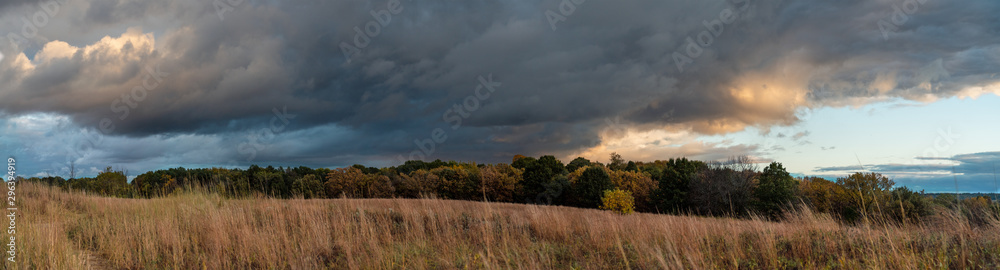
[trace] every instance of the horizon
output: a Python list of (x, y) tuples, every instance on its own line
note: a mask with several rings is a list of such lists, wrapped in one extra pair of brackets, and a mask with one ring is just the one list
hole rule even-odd
[[(197, 169), (208, 169), (221, 168), (233, 170), (240, 170), (245, 171), (254, 166), (261, 168), (275, 167), (273, 165), (261, 164), (252, 164), (246, 168), (238, 167), (183, 167), (161, 168), (155, 170), (145, 171), (149, 172), (181, 168), (188, 170)], [(860, 170), (837, 177), (825, 177), (819, 176), (803, 175), (795, 173), (789, 173), (797, 179), (801, 179), (811, 177), (816, 177), (835, 182), (839, 178), (846, 177), (854, 173), (866, 173), (870, 171), (860, 171)], [(1000, 195), (1000, 192), (955, 191), (927, 191), (926, 194), (987, 194)], [(61, 177), (69, 181), (71, 178), (58, 175), (53, 175), (37, 176), (27, 177), (34, 178)], [(359, 165), (370, 167), (363, 164), (348, 165), (328, 167), (321, 167), (327, 169), (345, 168)], [(132, 174), (126, 175), (129, 184), (139, 175), (146, 172)], [(128, 168), (118, 168), (110, 167), (112, 171), (129, 173)], [(91, 175), (77, 175), (76, 178), (94, 178), (101, 173), (96, 173)], [(499, 164), (497, 163), (477, 163), (473, 161), (453, 161), (458, 163), (466, 162), (470, 162), (481, 165)], [(283, 166), (279, 165), (278, 168), (283, 168), (287, 171), (301, 166)], [(763, 162), (754, 159), (753, 164), (759, 165), (769, 163)], [(723, 160), (707, 161), (705, 162), (726, 162)], [(308, 167), (311, 169), (321, 169), (318, 167)], [(904, 185), (894, 184), (894, 187), (899, 187)], [(925, 192), (925, 190), (913, 190), (919, 192)], [(603, 162), (597, 161), (592, 161), (594, 162), (603, 164)], [(390, 167), (377, 167), (381, 169)], [(438, 162), (443, 160), (434, 160)], [(646, 161), (637, 161), (641, 163)], [(656, 160), (659, 161), (667, 161), (665, 160)], [(450, 161), (442, 161), (445, 162), (452, 162)], [(568, 162), (563, 163), (568, 165)], [(859, 165), (859, 168), (863, 167)]]

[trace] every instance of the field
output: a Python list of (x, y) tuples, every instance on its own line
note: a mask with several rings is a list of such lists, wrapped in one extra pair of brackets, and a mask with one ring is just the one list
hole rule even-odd
[(646, 214), (621, 215), (606, 211), (565, 207), (425, 199), (282, 199), (259, 198), (243, 200), (224, 199), (206, 192), (190, 192), (157, 199), (124, 199), (93, 196), (25, 182), (17, 187), (21, 194), (16, 263), (6, 263), (9, 269), (323, 269), (500, 269), (713, 269), (763, 269), (782, 268), (815, 269), (935, 269), (1000, 268), (1000, 222), (992, 221), (987, 226), (971, 227), (960, 216), (943, 212), (918, 225), (892, 225), (848, 226), (805, 210), (792, 214), (783, 222), (770, 222), (758, 218), (742, 219)]

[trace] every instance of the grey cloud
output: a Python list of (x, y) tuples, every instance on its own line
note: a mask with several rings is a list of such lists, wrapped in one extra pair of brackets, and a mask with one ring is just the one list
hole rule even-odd
[[(905, 186), (918, 190), (925, 190), (929, 192), (954, 192), (957, 184), (958, 192), (998, 192), (996, 179), (1000, 164), (1000, 152), (983, 152), (977, 153), (963, 154), (945, 158), (933, 158), (917, 157), (916, 160), (927, 161), (926, 163), (918, 162), (911, 164), (887, 164), (865, 165), (864, 170), (858, 165), (838, 166), (817, 168), (815, 171), (823, 173), (845, 173), (863, 171), (879, 172), (893, 178), (898, 186)], [(952, 161), (958, 163), (955, 165), (943, 164), (933, 161)], [(831, 178), (841, 177), (845, 175), (830, 174)]]
[[(287, 148), (260, 152), (261, 160), (303, 160), (325, 165), (351, 159), (392, 160), (415, 149), (413, 141), (425, 138), (433, 128), (448, 127), (441, 115), (474, 93), (478, 76), (491, 74), (503, 85), (455, 130), (432, 158), (504, 161), (512, 154), (569, 153), (600, 144), (603, 119), (621, 117), (623, 124), (648, 129), (677, 126), (705, 134), (727, 133), (749, 126), (789, 125), (797, 122), (796, 107), (849, 105), (857, 97), (895, 97), (918, 99), (930, 94), (947, 98), (963, 88), (992, 83), (1000, 54), (995, 15), (1000, 8), (997, 1), (973, 1), (962, 5), (930, 1), (886, 42), (876, 24), (891, 15), (893, 3), (876, 1), (755, 1), (680, 73), (672, 53), (684, 52), (685, 40), (706, 30), (702, 22), (716, 20), (722, 11), (743, 5), (724, 1), (675, 1), (585, 2), (552, 32), (543, 12), (557, 9), (560, 1), (402, 1), (403, 10), (349, 63), (338, 46), (355, 38), (355, 29), (372, 20), (370, 11), (384, 9), (386, 1), (245, 1), (220, 20), (210, 1), (167, 1), (100, 0), (65, 9), (53, 21), (75, 24), (78, 34), (50, 28), (29, 47), (40, 52), (48, 41), (63, 40), (80, 49), (98, 43), (103, 32), (113, 40), (136, 38), (129, 46), (116, 43), (45, 62), (34, 59), (31, 71), (15, 67), (17, 49), (0, 42), (5, 58), (0, 61), (0, 111), (9, 115), (52, 113), (69, 116), (75, 125), (95, 129), (104, 117), (115, 121), (114, 135), (129, 140), (187, 138), (182, 136), (214, 136), (224, 156), (240, 157), (234, 150), (246, 132), (266, 126), (273, 108), (286, 108), (297, 117), (280, 137)], [(170, 75), (123, 118), (109, 107), (142, 82), (148, 68), (158, 68)], [(159, 149), (103, 158), (118, 161), (152, 159)], [(142, 49), (145, 33), (155, 40), (155, 48)], [(0, 32), (19, 31), (15, 26), (0, 26)]]
[[(940, 158), (916, 157), (915, 162), (910, 164), (887, 164), (865, 165), (865, 170), (890, 173), (922, 174), (929, 174), (950, 173), (953, 171), (957, 173), (971, 175), (993, 175), (995, 169), (1000, 169), (1000, 161), (1000, 152), (983, 152), (979, 153), (962, 154), (951, 157)], [(860, 171), (861, 166), (855, 165), (849, 165), (847, 166), (836, 166), (817, 168), (816, 171), (821, 172), (835, 172)], [(937, 162), (920, 162), (916, 160), (931, 161), (954, 161), (957, 165), (942, 164)]]

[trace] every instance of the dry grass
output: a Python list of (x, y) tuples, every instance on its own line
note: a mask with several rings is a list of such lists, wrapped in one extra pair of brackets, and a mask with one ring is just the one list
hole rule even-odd
[(195, 193), (159, 199), (138, 200), (94, 197), (26, 183), (21, 185), (23, 225), (17, 247), (22, 253), (18, 263), (6, 265), (18, 269), (86, 269), (88, 263), (101, 267), (135, 269), (311, 269), (323, 268), (364, 269), (441, 269), (464, 268), (586, 269), (773, 268), (844, 268), (855, 269), (1000, 268), (1000, 221), (979, 229), (970, 227), (956, 215), (940, 215), (932, 225), (898, 227), (892, 226), (843, 226), (827, 217), (804, 211), (784, 222), (644, 214), (620, 215), (605, 211), (561, 207), (423, 199), (389, 199), (283, 200), (274, 199), (232, 200)]

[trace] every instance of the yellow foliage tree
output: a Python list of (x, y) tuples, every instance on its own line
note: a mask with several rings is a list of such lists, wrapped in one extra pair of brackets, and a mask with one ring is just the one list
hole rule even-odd
[(657, 187), (657, 183), (647, 174), (643, 172), (629, 171), (610, 171), (609, 169), (608, 173), (616, 188), (630, 192), (635, 201), (635, 207), (641, 211), (652, 211), (652, 203), (651, 194)]
[(634, 210), (634, 199), (631, 192), (619, 189), (612, 190), (605, 190), (602, 199), (602, 204), (600, 208), (604, 210), (609, 210), (617, 212), (621, 214), (631, 214)]

